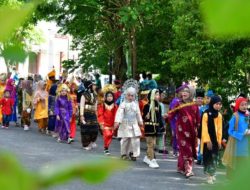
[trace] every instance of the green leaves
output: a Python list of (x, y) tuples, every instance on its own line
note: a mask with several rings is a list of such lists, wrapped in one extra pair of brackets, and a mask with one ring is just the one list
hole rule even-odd
[(34, 11), (37, 5), (37, 2), (41, 2), (41, 0), (39, 1), (34, 1), (32, 2), (14, 6), (10, 4), (9, 5), (5, 5), (0, 7), (0, 24), (1, 28), (0, 33), (0, 42), (4, 42), (8, 40), (19, 27), (23, 25), (25, 21), (29, 18)]
[(206, 28), (208, 33), (213, 36), (221, 38), (229, 37), (231, 38), (246, 37), (250, 37), (250, 27), (249, 23), (250, 15), (250, 0), (204, 0), (201, 5), (201, 9), (205, 23), (207, 24)]
[(49, 187), (65, 183), (75, 178), (77, 178), (85, 182), (92, 184), (100, 183), (104, 181), (111, 174), (116, 171), (122, 170), (128, 167), (128, 164), (123, 161), (116, 159), (104, 159), (102, 160), (98, 159), (90, 161), (71, 161), (71, 163), (65, 163), (63, 164), (50, 166), (37, 173), (27, 171), (19, 164), (14, 156), (8, 153), (4, 152), (0, 152), (0, 189), (23, 190), (36, 190), (49, 188)]

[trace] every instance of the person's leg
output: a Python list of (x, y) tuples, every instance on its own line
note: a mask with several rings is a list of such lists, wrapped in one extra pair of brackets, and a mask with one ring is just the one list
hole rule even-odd
[(138, 137), (135, 137), (131, 138), (131, 144), (133, 153), (133, 157), (135, 157), (135, 158), (140, 156), (140, 138)]
[(154, 148), (153, 137), (152, 136), (148, 136), (147, 138), (146, 136), (147, 150), (147, 156), (149, 160), (155, 159), (154, 158)]
[(76, 135), (76, 117), (74, 116), (73, 115), (70, 123), (70, 138), (74, 139)]
[(127, 151), (129, 150), (127, 150), (130, 143), (129, 138), (122, 138), (120, 142), (121, 148), (121, 156), (125, 158), (126, 157), (127, 159), (128, 153)]

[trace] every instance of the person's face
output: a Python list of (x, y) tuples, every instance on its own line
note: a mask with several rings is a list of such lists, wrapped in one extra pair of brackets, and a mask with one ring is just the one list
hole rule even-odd
[(8, 98), (10, 97), (10, 92), (8, 91), (5, 92), (5, 97)]
[(247, 111), (248, 105), (247, 101), (244, 101), (240, 103), (239, 110), (244, 112)]
[(160, 99), (160, 94), (161, 93), (157, 92), (155, 94), (155, 101), (159, 101)]
[(213, 105), (213, 107), (214, 109), (218, 111), (222, 108), (222, 103), (220, 102), (216, 103)]
[(112, 102), (113, 101), (113, 97), (112, 94), (108, 94), (107, 96), (107, 100), (108, 102)]
[(62, 89), (61, 91), (61, 95), (64, 96), (68, 95), (67, 94), (67, 90), (66, 89)]
[(132, 94), (128, 93), (126, 96), (127, 101), (132, 102), (135, 98), (136, 97)]
[(208, 104), (210, 103), (211, 99), (211, 97), (207, 97), (206, 95), (205, 103)]
[(197, 97), (196, 100), (197, 105), (200, 106), (203, 104), (203, 97)]
[(96, 87), (97, 88), (95, 84), (92, 85), (92, 90), (95, 91), (96, 91)]
[(190, 92), (188, 88), (184, 88), (186, 89), (183, 89), (182, 94), (182, 98), (184, 101), (189, 99), (190, 95)]

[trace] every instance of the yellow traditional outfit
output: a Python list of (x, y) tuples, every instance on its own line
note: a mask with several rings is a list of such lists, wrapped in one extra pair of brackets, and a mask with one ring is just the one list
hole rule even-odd
[(44, 81), (39, 81), (38, 83), (37, 90), (34, 96), (34, 109), (35, 107), (34, 119), (37, 121), (39, 130), (40, 132), (44, 132), (48, 125), (48, 92), (44, 90), (43, 90), (45, 83)]
[(55, 77), (56, 73), (54, 69), (50, 72), (49, 72), (47, 76), (48, 76), (46, 87), (46, 90), (48, 93), (53, 83), (53, 81), (49, 78), (54, 77)]

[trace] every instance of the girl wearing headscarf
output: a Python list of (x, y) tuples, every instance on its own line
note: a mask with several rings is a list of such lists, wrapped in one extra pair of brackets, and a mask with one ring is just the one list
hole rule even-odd
[(61, 84), (58, 88), (58, 95), (56, 99), (55, 106), (56, 123), (55, 128), (55, 132), (59, 134), (58, 141), (59, 142), (64, 141), (68, 141), (70, 132), (70, 123), (72, 116), (72, 104), (69, 93), (69, 89), (67, 85), (65, 84)]
[(18, 126), (17, 119), (17, 111), (16, 113), (17, 105), (17, 96), (15, 84), (15, 80), (13, 79), (8, 79), (7, 82), (5, 89), (6, 90), (10, 92), (10, 99), (11, 97), (14, 101), (14, 104), (12, 113), (10, 117), (10, 121), (12, 121), (16, 123), (16, 126)]
[(103, 134), (104, 146), (104, 154), (109, 155), (109, 147), (112, 141), (113, 133), (114, 135), (114, 122), (117, 109), (117, 105), (114, 102), (114, 94), (110, 91), (109, 91), (105, 93), (104, 98), (104, 102), (98, 105), (97, 115), (98, 117), (98, 121)]
[(23, 81), (22, 82), (22, 109), (23, 109), (21, 114), (21, 122), (24, 127), (25, 132), (26, 131), (29, 130), (30, 125), (31, 113), (32, 108), (33, 94), (32, 83), (34, 83), (30, 80), (25, 80)]
[(34, 119), (36, 120), (38, 124), (39, 132), (44, 133), (45, 133), (48, 125), (48, 92), (45, 90), (46, 86), (45, 82), (43, 81), (39, 81), (37, 85), (37, 89), (34, 95), (34, 98), (33, 102), (35, 111), (34, 115)]
[(49, 91), (48, 107), (49, 111), (48, 122), (48, 134), (52, 134), (53, 137), (57, 137), (57, 133), (56, 135), (54, 131), (55, 129), (56, 117), (55, 112), (55, 108), (56, 94), (58, 85), (56, 83), (52, 85)]
[(193, 100), (195, 93), (194, 87), (188, 85), (183, 88), (181, 93), (181, 97), (180, 101), (176, 104), (174, 108), (168, 112), (168, 117), (170, 120), (177, 116), (176, 126), (176, 130), (177, 142), (179, 149), (179, 153), (177, 167), (177, 172), (184, 174), (188, 178), (194, 175), (193, 172), (193, 161), (197, 156), (196, 152), (197, 132), (197, 128), (200, 124), (200, 118), (199, 109), (197, 105)]
[(86, 81), (84, 84), (86, 91), (82, 94), (80, 102), (80, 111), (81, 131), (81, 139), (82, 145), (85, 150), (90, 150), (97, 147), (96, 142), (95, 144), (98, 134), (99, 124), (98, 126), (96, 111), (97, 113), (97, 100), (96, 85), (94, 84), (90, 81)]
[(75, 83), (71, 83), (70, 85), (69, 83), (70, 89), (70, 96), (72, 104), (73, 111), (72, 116), (72, 118), (70, 124), (70, 133), (68, 141), (68, 143), (70, 143), (74, 141), (76, 134), (76, 119), (78, 111), (77, 95), (76, 91), (77, 93), (77, 85)]
[(161, 107), (159, 103), (160, 98), (160, 94), (159, 90), (155, 89), (154, 89), (150, 91), (149, 96), (148, 94), (149, 103), (144, 106), (143, 113), (143, 117), (145, 128), (145, 134), (147, 146), (147, 156), (145, 156), (143, 161), (147, 164), (148, 164), (150, 168), (159, 168), (159, 166), (155, 158), (155, 154), (154, 150), (156, 145), (156, 138), (159, 131), (163, 132), (164, 128), (162, 120), (162, 116)]
[(218, 154), (219, 149), (221, 148), (222, 132), (222, 116), (219, 112), (222, 106), (221, 101), (222, 101), (220, 97), (218, 96), (213, 96), (210, 101), (208, 109), (205, 111), (202, 117), (202, 124), (201, 145), (201, 151), (203, 155), (204, 172), (207, 176), (207, 182), (212, 185), (215, 179), (216, 166), (215, 164), (217, 160)]
[[(226, 149), (222, 159), (223, 163), (227, 166), (227, 178), (231, 178), (235, 176), (240, 175), (239, 170), (239, 168), (244, 167), (247, 161), (248, 163), (249, 159), (249, 144), (248, 139), (250, 135), (249, 124), (249, 113), (247, 109), (248, 107), (248, 99), (243, 97), (240, 97), (236, 99), (235, 110), (235, 112), (229, 122), (229, 127), (228, 131), (229, 135), (229, 139), (227, 143)], [(232, 150), (226, 156), (227, 149), (228, 147)], [(231, 139), (232, 145), (231, 143), (231, 148), (229, 146), (229, 142)]]
[(121, 103), (117, 111), (117, 113), (115, 117), (115, 129), (119, 128), (118, 129), (118, 133), (116, 137), (121, 138), (120, 145), (121, 143), (121, 158), (124, 160), (128, 160), (130, 156), (131, 161), (136, 161), (137, 158), (140, 154), (140, 141), (141, 131), (139, 125), (141, 126), (143, 125), (143, 121), (141, 115), (138, 102), (136, 100), (137, 92), (135, 88), (133, 87), (129, 87), (124, 91), (124, 96), (125, 100)]

